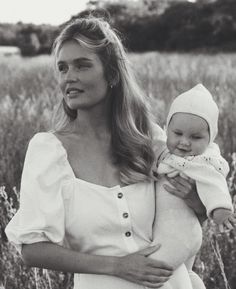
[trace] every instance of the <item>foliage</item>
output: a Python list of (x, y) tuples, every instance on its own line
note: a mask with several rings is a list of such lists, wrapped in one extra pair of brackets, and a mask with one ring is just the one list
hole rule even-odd
[[(26, 268), (23, 264), (18, 253), (7, 241), (3, 230), (19, 205), (19, 186), (24, 157), (28, 142), (35, 132), (44, 130), (49, 128), (51, 113), (59, 96), (57, 89), (57, 85), (52, 68), (52, 62), (49, 56), (29, 58), (24, 59), (16, 57), (1, 59), (0, 64), (1, 77), (0, 82), (0, 103), (1, 107), (0, 122), (0, 186), (6, 186), (0, 189), (0, 216), (1, 220), (0, 229), (0, 284), (4, 289), (21, 288), (29, 289), (56, 288), (71, 288), (71, 276), (66, 274)], [(157, 122), (163, 126), (165, 122), (166, 114), (170, 103), (175, 96), (201, 82), (212, 92), (220, 108), (219, 133), (218, 142), (224, 155), (230, 163), (231, 170), (228, 180), (229, 188), (232, 196), (236, 196), (236, 117), (235, 113), (236, 105), (235, 97), (236, 89), (234, 84), (236, 77), (236, 54), (203, 55), (154, 53), (154, 52), (143, 54), (131, 54), (130, 58), (142, 86), (147, 93), (152, 111)], [(208, 289), (226, 289), (225, 275), (232, 289), (236, 289), (235, 284), (236, 269), (235, 265), (236, 257), (236, 232), (227, 233), (219, 236), (217, 229), (210, 222), (204, 226), (204, 242), (195, 266), (196, 271), (202, 276)], [(217, 254), (213, 254), (215, 249)]]
[(53, 41), (58, 32), (59, 28), (51, 25), (47, 25), (43, 24), (44, 25), (25, 24), (21, 22), (16, 23), (18, 24), (0, 24), (0, 45), (9, 46), (17, 46), (20, 48), (22, 56), (31, 56), (41, 54), (47, 54), (50, 52)]
[[(236, 0), (199, 0), (195, 3), (188, 2), (184, 0), (139, 0), (138, 2), (119, 0), (121, 1), (88, 1), (88, 9), (82, 12), (90, 12), (92, 8), (105, 9), (111, 14), (110, 21), (119, 31), (123, 33), (126, 45), (132, 51), (150, 51), (154, 50), (165, 51), (178, 51), (209, 50), (213, 52), (218, 51), (236, 51)], [(20, 22), (15, 25), (11, 24), (0, 24), (0, 45), (15, 45), (20, 47), (23, 56), (29, 56), (46, 53), (50, 53), (52, 43), (63, 24), (59, 27), (44, 25), (24, 24)], [(82, 14), (75, 11), (75, 15), (70, 20), (78, 17)]]
[[(111, 15), (111, 23), (120, 31), (125, 35), (126, 43), (130, 50), (135, 51), (148, 51), (152, 50), (177, 51), (189, 51), (198, 49), (202, 49), (214, 51), (224, 50), (228, 51), (236, 49), (236, 2), (231, 0), (205, 1), (198, 0), (195, 4), (185, 1), (172, 0), (172, 1), (165, 0), (159, 1), (146, 0), (140, 1), (135, 5), (130, 1), (114, 1), (116, 2), (104, 1), (102, 7), (106, 9)], [(97, 8), (101, 8), (100, 3)], [(73, 17), (79, 17), (79, 14)]]
[[(27, 59), (23, 62), (19, 57), (2, 58), (0, 66), (1, 73), (0, 86), (1, 87), (0, 94), (1, 115), (0, 116), (0, 176), (1, 184), (11, 189), (13, 184), (19, 189), (19, 184), (23, 161), (27, 143), (31, 135), (38, 130), (46, 128), (48, 124), (49, 115), (55, 102), (57, 92), (55, 90), (56, 81), (53, 75), (52, 64), (48, 57), (45, 65), (44, 58)], [(52, 66), (49, 66), (49, 61)]]

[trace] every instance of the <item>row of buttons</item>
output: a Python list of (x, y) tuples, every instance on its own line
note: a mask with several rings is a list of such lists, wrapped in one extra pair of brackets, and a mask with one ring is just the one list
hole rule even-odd
[[(120, 200), (123, 196), (123, 193), (121, 192), (120, 191), (117, 195), (117, 196)], [(126, 237), (130, 237), (131, 236), (131, 232), (129, 231), (128, 230), (125, 234)], [(129, 214), (126, 212), (124, 213), (123, 214), (123, 218), (128, 218)]]

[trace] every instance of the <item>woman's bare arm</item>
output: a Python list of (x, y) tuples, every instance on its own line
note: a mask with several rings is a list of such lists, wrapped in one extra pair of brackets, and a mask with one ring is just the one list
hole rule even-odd
[(172, 273), (172, 268), (162, 261), (157, 261), (147, 257), (158, 249), (158, 246), (153, 246), (138, 252), (121, 257), (114, 257), (93, 255), (77, 252), (49, 242), (40, 242), (38, 243), (23, 245), (22, 254), (23, 259), (26, 264), (31, 267), (37, 267), (67, 272), (79, 273), (102, 274), (114, 276), (145, 286), (152, 288), (159, 288), (167, 281)]
[[(39, 242), (37, 243), (23, 245), (22, 250), (22, 256), (23, 260), (27, 266), (32, 267), (36, 267), (49, 269), (66, 272), (79, 273), (87, 273), (106, 274), (111, 275), (114, 270), (115, 258), (111, 257), (106, 257), (106, 262), (103, 262), (103, 256), (96, 256), (77, 252), (55, 244), (48, 242)], [(103, 266), (100, 265), (103, 264)]]

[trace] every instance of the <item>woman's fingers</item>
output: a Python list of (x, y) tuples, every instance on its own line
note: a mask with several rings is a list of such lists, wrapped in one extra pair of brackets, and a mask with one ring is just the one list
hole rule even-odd
[(166, 263), (166, 262), (158, 260), (155, 260), (150, 257), (148, 259), (148, 265), (149, 265), (156, 270), (154, 271), (157, 272), (162, 276), (169, 276), (171, 275), (173, 271), (173, 267)]
[(166, 184), (165, 184), (162, 186), (166, 189), (165, 190), (174, 195), (178, 197), (183, 198), (183, 197), (182, 194), (183, 196), (182, 192), (177, 191), (176, 189)]
[(149, 248), (146, 248), (134, 253), (135, 254), (137, 254), (147, 257), (157, 251), (161, 246), (160, 244), (156, 244), (158, 245), (147, 247)]
[(170, 178), (166, 177), (166, 178), (168, 181), (173, 187), (170, 186), (166, 184), (164, 186), (167, 191), (181, 198), (186, 199), (190, 195), (192, 191), (194, 186), (195, 186), (195, 182), (189, 179), (182, 178), (181, 176), (178, 176), (174, 178)]
[(163, 286), (163, 284), (169, 280), (169, 277), (158, 277), (154, 275), (147, 275), (139, 282), (140, 284), (150, 288), (161, 288), (159, 287)]
[(167, 278), (167, 279), (173, 274), (173, 270), (172, 269), (168, 269), (156, 268), (151, 267), (151, 269), (150, 267), (146, 273), (148, 275), (154, 276), (158, 279), (159, 278)]
[(173, 271), (172, 267), (167, 264), (163, 261), (155, 260), (148, 256), (157, 251), (160, 247), (160, 245), (155, 245), (157, 246), (152, 246), (134, 253), (123, 256), (118, 258), (117, 261), (114, 275), (132, 282), (139, 284), (143, 286), (147, 286), (151, 288), (159, 288), (158, 286), (163, 283), (167, 281), (170, 277), (172, 275)]
[(148, 275), (145, 279), (144, 281), (143, 279), (143, 285), (150, 288), (159, 288), (163, 286), (165, 282), (167, 282), (169, 279), (169, 277), (157, 277), (154, 275)]
[(163, 283), (154, 284), (147, 282), (143, 282), (145, 283), (141, 284), (142, 285), (149, 288), (160, 288), (165, 284)]
[(176, 185), (178, 189), (183, 189), (183, 187), (186, 191), (190, 191), (192, 187), (193, 183), (190, 182), (190, 179), (186, 179), (181, 177), (182, 176), (177, 176), (171, 180), (172, 182), (172, 183)]
[(170, 193), (174, 195), (183, 199), (185, 199), (187, 194), (182, 190), (181, 189), (179, 190), (176, 188), (169, 186), (171, 185), (164, 184), (163, 187)]
[(147, 276), (145, 280), (143, 280), (143, 285), (150, 288), (161, 288), (159, 287), (164, 286), (162, 285), (170, 279), (168, 278), (160, 277), (152, 276)]

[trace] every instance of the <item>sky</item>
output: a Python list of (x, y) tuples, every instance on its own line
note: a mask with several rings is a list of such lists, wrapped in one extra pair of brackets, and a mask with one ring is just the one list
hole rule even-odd
[[(24, 23), (45, 24), (49, 24), (56, 25), (61, 24), (66, 21), (70, 19), (72, 15), (74, 15), (86, 8), (86, 4), (89, 0), (0, 0), (0, 23), (16, 23), (20, 21)], [(194, 2), (197, 0), (185, 0), (190, 2)]]
[(23, 23), (48, 24), (57, 25), (69, 20), (71, 16), (76, 14), (86, 8), (87, 0), (0, 0), (0, 23), (15, 23), (21, 20)]

